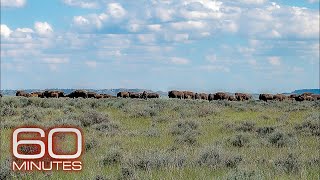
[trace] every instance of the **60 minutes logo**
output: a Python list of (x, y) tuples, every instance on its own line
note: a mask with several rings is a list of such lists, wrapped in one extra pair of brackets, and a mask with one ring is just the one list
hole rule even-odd
[[(12, 156), (13, 154), (12, 169), (14, 171), (32, 171), (36, 170), (41, 171), (50, 171), (54, 170), (73, 171), (78, 171), (82, 170), (82, 166), (81, 157), (83, 149), (83, 137), (81, 130), (75, 127), (59, 127), (51, 128), (47, 130), (37, 127), (21, 127), (14, 130), (12, 134)], [(61, 147), (61, 139), (59, 142), (59, 138), (63, 138), (67, 134), (72, 135), (76, 137), (76, 141), (74, 145), (76, 148), (75, 152), (63, 153), (63, 149), (70, 147), (70, 143), (66, 146)], [(60, 153), (54, 152), (58, 150), (61, 151)], [(22, 137), (22, 135), (27, 135), (27, 137)], [(29, 138), (33, 135), (37, 137)]]

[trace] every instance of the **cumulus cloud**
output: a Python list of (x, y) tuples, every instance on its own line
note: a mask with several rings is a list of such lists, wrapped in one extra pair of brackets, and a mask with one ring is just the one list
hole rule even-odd
[(3, 24), (1, 24), (1, 28), (0, 33), (1, 31), (1, 36), (5, 37), (9, 37), (12, 32), (12, 31), (7, 25)]
[(34, 28), (37, 33), (42, 36), (47, 36), (52, 34), (53, 32), (53, 30), (50, 24), (46, 22), (35, 22), (34, 24)]
[(178, 65), (185, 65), (190, 63), (190, 60), (184, 58), (178, 57), (173, 57), (169, 60), (170, 62), (170, 63)]
[(96, 8), (98, 7), (98, 3), (93, 1), (87, 0), (63, 0), (64, 3), (70, 6), (73, 6), (83, 8), (87, 8), (89, 9)]
[(278, 66), (281, 65), (281, 59), (282, 58), (278, 57), (272, 56), (274, 57), (269, 57), (268, 60), (270, 64), (274, 66)]
[(1, 7), (12, 7), (19, 8), (25, 6), (26, 2), (26, 0), (1, 0)]
[(126, 10), (120, 5), (122, 4), (116, 3), (111, 3), (107, 5), (107, 10), (110, 15), (114, 18), (123, 18), (126, 14)]

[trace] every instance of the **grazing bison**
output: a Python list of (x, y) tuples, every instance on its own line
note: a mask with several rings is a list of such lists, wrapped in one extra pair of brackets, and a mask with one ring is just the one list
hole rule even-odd
[(103, 96), (103, 98), (111, 98), (112, 96), (108, 94), (99, 94)]
[(320, 100), (320, 94), (312, 94), (314, 95), (310, 95), (312, 96), (314, 100)]
[(73, 98), (88, 98), (88, 96), (87, 91), (83, 90), (76, 90), (72, 92), (68, 95), (68, 97)]
[(214, 94), (209, 94), (208, 96), (208, 100), (211, 101), (215, 100), (214, 99)]
[(95, 98), (97, 96), (95, 95), (99, 95), (95, 92), (87, 92), (88, 98)]
[(227, 100), (229, 96), (227, 93), (222, 92), (218, 92), (214, 94), (214, 100)]
[(195, 98), (195, 94), (193, 92), (189, 91), (183, 91), (184, 97), (184, 99), (194, 99)]
[(95, 97), (97, 99), (105, 98), (104, 97), (104, 95), (100, 94), (96, 94)]
[(238, 101), (250, 100), (252, 97), (251, 95), (243, 93), (235, 93), (235, 97), (237, 100)]
[(117, 95), (117, 97), (125, 98), (129, 98), (130, 96), (129, 92), (118, 92)]
[(40, 93), (40, 97), (45, 98), (54, 98), (65, 97), (64, 92), (60, 91), (51, 91), (48, 90), (44, 91), (41, 95)]
[(229, 96), (228, 99), (230, 101), (237, 101), (237, 98), (234, 96)]
[(129, 92), (129, 97), (132, 98), (137, 99), (141, 97), (141, 93)]
[(201, 100), (208, 100), (208, 94), (204, 93), (200, 93), (199, 95)]
[(158, 98), (161, 96), (159, 94), (155, 93), (149, 93), (145, 91), (141, 94), (141, 98), (145, 99), (150, 98)]
[(195, 99), (201, 99), (200, 94), (199, 93), (195, 93)]
[(297, 97), (299, 96), (296, 94), (292, 94), (288, 96), (288, 99), (291, 100), (295, 100), (296, 96)]
[(271, 94), (260, 94), (259, 96), (259, 100), (261, 100), (267, 102), (269, 100), (273, 100), (273, 95)]
[(168, 97), (171, 98), (176, 98), (183, 99), (184, 97), (184, 93), (180, 91), (173, 90), (168, 92)]
[(43, 93), (41, 92), (32, 92), (31, 95), (31, 97), (42, 97)]
[(273, 100), (282, 101), (286, 100), (287, 98), (288, 97), (282, 94), (277, 94), (273, 96)]
[(27, 93), (24, 91), (20, 90), (16, 92), (16, 96), (22, 96), (26, 97), (28, 93)]

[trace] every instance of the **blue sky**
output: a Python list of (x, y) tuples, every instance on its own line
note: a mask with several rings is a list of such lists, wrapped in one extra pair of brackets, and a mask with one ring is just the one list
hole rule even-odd
[(296, 89), (307, 88), (319, 88), (319, 0), (281, 0), (277, 1), (259, 0), (144, 0), (131, 1), (119, 0), (54, 0), (50, 1), (28, 0), (1, 0), (1, 89), (52, 88), (143, 88), (155, 90), (185, 89), (210, 92), (214, 91), (277, 92), (289, 92)]

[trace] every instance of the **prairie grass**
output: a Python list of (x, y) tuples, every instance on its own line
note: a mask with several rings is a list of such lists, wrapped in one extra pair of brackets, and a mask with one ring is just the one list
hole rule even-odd
[[(0, 179), (40, 179), (44, 178), (57, 179), (320, 179), (319, 166), (320, 162), (319, 143), (320, 122), (319, 118), (320, 102), (263, 102), (257, 101), (239, 102), (217, 101), (212, 102), (187, 100), (163, 99), (142, 100), (137, 99), (49, 99), (14, 97), (2, 97), (1, 102), (1, 120)], [(11, 158), (10, 147), (10, 141), (12, 129), (22, 125), (35, 125), (45, 127), (49, 127), (57, 125), (72, 125), (82, 128), (85, 139), (85, 152), (82, 158), (85, 169), (78, 173), (65, 173), (60, 171), (48, 172), (12, 172), (9, 167)]]

